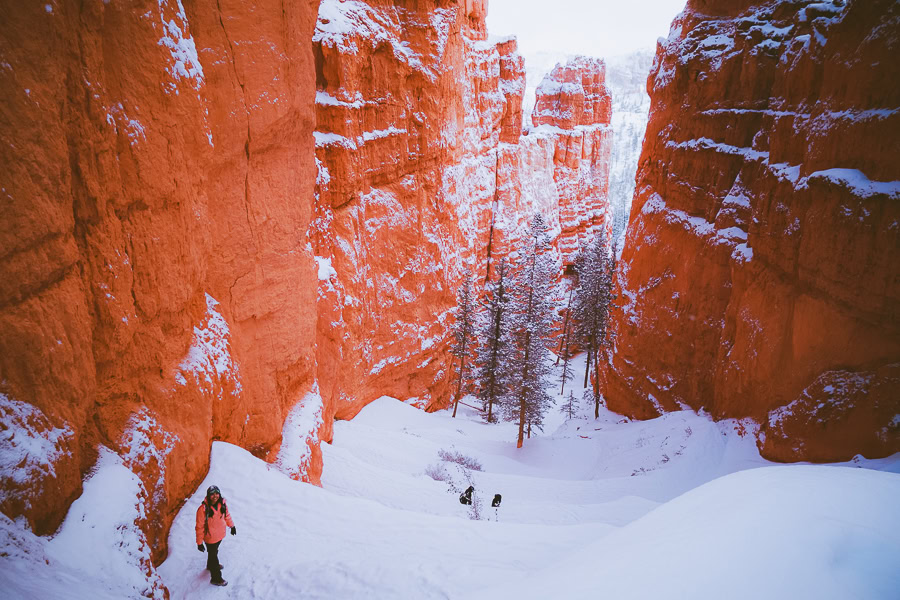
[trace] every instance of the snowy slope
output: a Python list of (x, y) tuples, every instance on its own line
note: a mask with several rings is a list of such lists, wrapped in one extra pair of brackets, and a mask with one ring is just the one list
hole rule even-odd
[[(350, 421), (335, 423), (334, 444), (324, 444), (323, 488), (300, 483), (236, 446), (214, 442), (209, 473), (175, 519), (169, 538), (170, 555), (157, 571), (174, 598), (521, 598), (580, 597), (637, 598), (893, 598), (900, 582), (900, 516), (894, 507), (900, 494), (900, 455), (877, 461), (858, 460), (845, 466), (772, 465), (759, 457), (753, 437), (741, 422), (717, 422), (689, 412), (670, 413), (652, 421), (630, 422), (603, 409), (597, 421), (590, 406), (569, 422), (559, 413), (547, 417), (546, 435), (528, 440), (516, 451), (514, 424), (483, 425), (475, 411), (462, 405), (456, 420), (446, 412), (427, 414), (392, 398), (381, 398)], [(107, 500), (98, 499), (99, 486), (86, 483), (85, 502), (76, 503), (56, 539), (38, 538), (15, 523), (0, 519), (0, 582), (6, 598), (136, 598), (150, 587), (142, 569), (140, 544), (116, 524), (137, 516), (128, 512), (134, 483), (114, 460), (98, 472), (114, 475)], [(194, 546), (194, 513), (208, 484), (222, 487), (238, 527), (238, 536), (225, 539), (220, 552), (227, 588), (209, 586), (204, 557)], [(482, 470), (467, 470), (438, 456), (442, 450), (479, 462)], [(476, 507), (461, 506), (456, 495), (471, 482), (476, 487)], [(504, 495), (498, 510), (488, 505), (495, 492)], [(580, 381), (566, 387), (581, 395)]]
[(617, 599), (678, 598), (728, 598), (732, 600), (770, 598), (816, 599), (895, 598), (900, 588), (900, 514), (895, 503), (900, 496), (900, 476), (871, 470), (808, 465), (754, 469), (726, 476), (691, 491), (598, 541), (565, 554), (536, 572), (471, 596), (475, 598), (546, 598), (564, 596), (570, 598), (604, 597)]

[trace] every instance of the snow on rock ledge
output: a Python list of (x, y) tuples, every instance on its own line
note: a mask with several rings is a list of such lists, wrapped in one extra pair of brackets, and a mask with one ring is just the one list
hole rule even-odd
[(46, 503), (56, 504), (53, 499), (58, 490), (58, 478), (67, 471), (76, 468), (70, 446), (74, 438), (74, 431), (67, 423), (62, 427), (55, 427), (50, 419), (38, 408), (11, 398), (0, 392), (0, 507), (5, 514), (24, 515), (31, 529), (44, 532), (45, 528), (41, 522), (47, 509)]

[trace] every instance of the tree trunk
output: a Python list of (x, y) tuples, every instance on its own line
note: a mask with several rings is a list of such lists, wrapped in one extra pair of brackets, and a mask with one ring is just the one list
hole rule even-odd
[(520, 409), (517, 448), (521, 448), (523, 444), (523, 438), (525, 421), (526, 407), (526, 393), (525, 384), (527, 380), (528, 363), (530, 346), (530, 331), (526, 332), (525, 343), (524, 367), (523, 376), (523, 388), (520, 397)]
[(519, 422), (517, 444), (517, 448), (521, 448), (523, 444), (525, 426), (526, 408), (526, 392), (524, 386), (520, 396), (520, 407)]
[(460, 398), (461, 392), (461, 388), (464, 374), (465, 356), (461, 357), (461, 361), (459, 379), (454, 405), (454, 410), (452, 416), (454, 418), (456, 417), (458, 405)]
[[(571, 288), (568, 303), (564, 319), (564, 337), (567, 350), (568, 348), (568, 330), (569, 318), (571, 310), (571, 303), (573, 291), (574, 288)], [(560, 342), (559, 351), (557, 355), (557, 359), (555, 363), (558, 367), (560, 355), (559, 354), (563, 349), (563, 341), (561, 338)]]
[(595, 409), (595, 419), (599, 419), (599, 402), (600, 398), (599, 389), (599, 355), (600, 347), (597, 350), (597, 355), (595, 362), (596, 367), (595, 370), (595, 378), (593, 384), (594, 389)]
[(564, 388), (566, 381), (566, 376), (568, 367), (569, 357), (569, 330), (567, 327), (565, 330), (565, 336), (564, 365), (562, 375), (562, 383), (561, 388), (560, 395), (564, 395)]
[[(523, 443), (523, 438), (526, 409), (526, 388), (530, 346), (530, 331), (526, 330), (524, 347), (525, 351), (523, 359), (523, 376), (522, 380), (523, 386), (520, 398), (520, 410), (517, 448), (521, 448)], [(533, 288), (535, 262), (532, 262), (530, 281), (532, 285), (529, 290), (529, 294), (526, 314), (531, 316), (533, 303), (534, 286)]]
[[(493, 355), (492, 359), (493, 365), (487, 417), (488, 423), (492, 423), (492, 407), (495, 393), (494, 384), (495, 377), (493, 374), (497, 367), (497, 354), (498, 350), (495, 346), (493, 350)], [(498, 300), (497, 313), (494, 325), (494, 341), (499, 347), (501, 321), (502, 319), (502, 308)]]
[(587, 388), (589, 371), (590, 371), (591, 358), (592, 348), (592, 340), (589, 340), (588, 344), (587, 353), (587, 358), (586, 362), (584, 379), (583, 388)]

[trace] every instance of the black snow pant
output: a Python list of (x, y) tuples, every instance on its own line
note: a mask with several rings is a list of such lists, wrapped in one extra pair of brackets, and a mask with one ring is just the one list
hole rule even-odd
[(206, 543), (207, 553), (207, 569), (211, 573), (211, 582), (218, 582), (222, 581), (222, 572), (219, 565), (218, 552), (219, 546), (221, 541), (214, 543)]

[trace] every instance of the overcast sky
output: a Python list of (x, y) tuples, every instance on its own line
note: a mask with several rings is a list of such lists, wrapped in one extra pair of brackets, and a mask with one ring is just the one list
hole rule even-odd
[(517, 35), (521, 54), (534, 54), (538, 52), (558, 52), (568, 54), (582, 54), (604, 57), (627, 53), (640, 48), (654, 49), (657, 37), (666, 37), (672, 20), (684, 7), (686, 0), (489, 0), (487, 24), (490, 35)]

